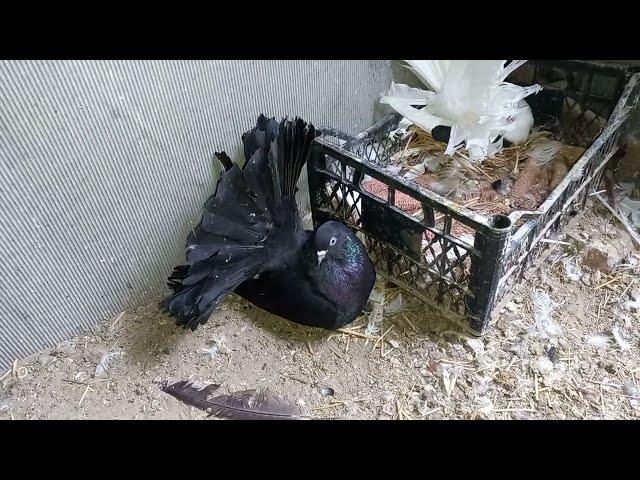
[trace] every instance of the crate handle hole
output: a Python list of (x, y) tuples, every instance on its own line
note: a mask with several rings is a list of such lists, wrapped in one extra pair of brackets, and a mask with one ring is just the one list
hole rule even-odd
[(511, 228), (512, 224), (511, 220), (508, 216), (504, 215), (494, 215), (491, 219), (491, 226), (496, 229), (507, 229)]

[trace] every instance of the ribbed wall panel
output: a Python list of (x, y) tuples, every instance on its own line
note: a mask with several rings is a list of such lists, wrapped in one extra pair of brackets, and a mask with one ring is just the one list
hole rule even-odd
[(354, 133), (371, 125), (376, 98), (391, 82), (391, 67), (386, 61), (2, 61), (0, 71), (0, 370), (20, 358), (87, 330), (109, 316), (147, 300), (164, 290), (164, 281), (172, 266), (184, 258), (183, 246), (188, 231), (198, 220), (202, 203), (212, 191), (218, 171), (212, 152), (223, 149), (239, 161), (242, 133), (252, 127), (258, 114), (300, 116), (320, 126), (330, 126)]

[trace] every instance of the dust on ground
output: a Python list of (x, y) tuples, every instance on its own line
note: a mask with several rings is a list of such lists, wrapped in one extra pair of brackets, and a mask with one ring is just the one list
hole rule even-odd
[[(626, 234), (609, 214), (589, 209), (574, 219), (546, 260), (538, 261), (498, 311), (494, 324), (482, 338), (471, 338), (422, 304), (403, 297), (406, 310), (385, 316), (375, 340), (363, 338), (366, 319), (357, 320), (347, 333), (322, 331), (297, 325), (268, 314), (233, 296), (205, 325), (192, 332), (179, 328), (153, 304), (123, 313), (95, 328), (92, 332), (14, 364), (0, 382), (0, 419), (203, 419), (206, 413), (188, 406), (160, 391), (162, 381), (191, 380), (201, 384), (218, 383), (222, 394), (252, 388), (267, 388), (306, 408), (317, 418), (367, 419), (640, 419), (638, 379), (640, 372), (640, 302), (639, 259)], [(554, 304), (550, 315), (535, 318), (532, 294), (536, 289), (546, 293)], [(602, 258), (587, 249), (591, 244), (610, 252)], [(617, 264), (608, 275), (584, 264), (607, 271), (607, 260)], [(96, 368), (107, 352), (112, 352), (97, 373)], [(538, 292), (537, 302), (547, 297)]]

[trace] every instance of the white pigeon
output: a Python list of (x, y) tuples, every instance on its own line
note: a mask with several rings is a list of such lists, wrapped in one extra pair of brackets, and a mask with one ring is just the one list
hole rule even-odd
[(438, 125), (451, 127), (451, 133), (445, 154), (451, 155), (464, 145), (472, 161), (480, 161), (497, 153), (502, 147), (503, 138), (515, 144), (522, 143), (527, 139), (533, 125), (533, 116), (530, 108), (524, 98), (541, 90), (539, 85), (524, 87), (505, 82), (507, 76), (527, 61), (516, 60), (505, 66), (506, 60), (406, 60), (408, 66), (430, 91), (392, 82), (388, 92), (382, 96), (381, 103), (388, 104), (409, 121), (428, 132)]

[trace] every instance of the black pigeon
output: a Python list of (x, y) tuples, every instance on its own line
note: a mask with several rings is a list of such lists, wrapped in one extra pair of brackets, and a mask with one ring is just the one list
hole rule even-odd
[[(242, 169), (223, 152), (216, 155), (225, 169), (212, 196), (206, 201), (201, 221), (187, 239), (186, 265), (175, 267), (168, 283), (174, 294), (162, 304), (176, 318), (178, 323), (193, 330), (206, 322), (213, 311), (225, 297), (234, 291), (260, 308), (299, 324), (330, 329), (338, 328), (353, 321), (361, 313), (375, 282), (374, 267), (363, 245), (348, 227), (336, 221), (326, 222), (315, 232), (303, 229), (295, 198), (299, 176), (309, 157), (312, 142), (318, 134), (313, 126), (300, 119), (284, 120), (280, 123), (261, 115), (255, 128), (242, 136), (246, 161)], [(319, 251), (326, 251), (324, 259), (318, 264)]]

